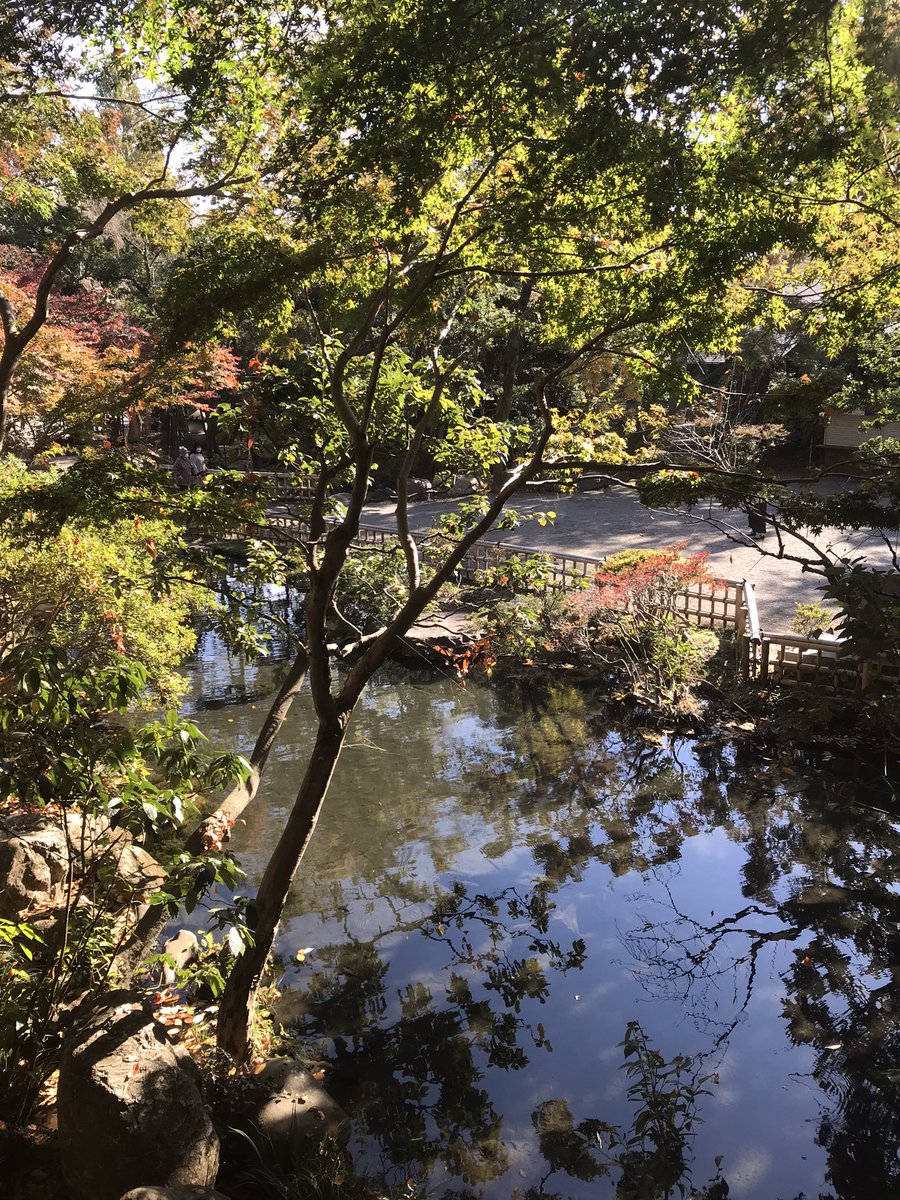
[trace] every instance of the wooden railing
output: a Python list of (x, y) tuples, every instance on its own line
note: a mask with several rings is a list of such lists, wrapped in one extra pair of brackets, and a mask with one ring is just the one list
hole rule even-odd
[[(542, 567), (536, 578), (543, 589), (571, 590), (591, 581), (603, 565), (604, 559), (565, 553), (507, 542), (482, 540), (473, 544), (460, 563), (456, 576), (462, 581), (471, 582), (479, 573), (495, 569), (505, 560), (516, 557), (521, 561), (540, 560)], [(675, 609), (687, 623), (703, 627), (735, 630), (741, 635), (745, 624), (744, 582), (722, 579), (713, 585), (689, 584), (675, 599)], [(299, 542), (309, 535), (309, 525), (296, 518), (279, 514), (268, 514), (265, 527), (249, 526), (245, 533), (228, 535), (235, 540), (249, 535), (263, 536)], [(357, 547), (387, 549), (398, 546), (396, 531), (379, 526), (360, 524), (354, 543)], [(421, 544), (429, 535), (416, 535)], [(332, 520), (326, 523), (332, 527), (336, 522)]]
[(310, 500), (314, 497), (319, 478), (315, 476), (304, 476), (290, 471), (257, 471), (253, 473), (259, 478), (272, 483), (274, 491), (276, 497)]
[(749, 580), (744, 580), (742, 587), (742, 602), (740, 618), (736, 626), (736, 636), (738, 644), (740, 665), (743, 676), (748, 679), (756, 676), (758, 669), (762, 637), (754, 588)]
[(794, 686), (800, 683), (817, 683), (839, 691), (862, 691), (875, 684), (892, 689), (900, 685), (900, 663), (885, 656), (874, 659), (864, 659), (850, 653), (846, 641), (838, 638), (814, 638), (779, 632), (763, 631), (758, 676), (762, 684), (776, 683), (783, 686)]
[(833, 691), (862, 691), (874, 684), (892, 688), (900, 686), (900, 662), (885, 656), (874, 659), (863, 659), (848, 652), (847, 641), (832, 635), (813, 637), (761, 629), (754, 590), (749, 581), (745, 581), (743, 593), (744, 613), (744, 628), (739, 630), (741, 667), (744, 678), (757, 680), (764, 687), (774, 684), (791, 687), (801, 683), (819, 684)]
[[(900, 686), (900, 663), (889, 659), (861, 660), (845, 653), (841, 640), (804, 637), (787, 633), (765, 631), (761, 628), (755, 592), (750, 581), (720, 580), (716, 585), (690, 584), (676, 597), (676, 610), (687, 623), (701, 627), (734, 631), (738, 662), (744, 678), (758, 680), (763, 687), (773, 683), (790, 686), (803, 682), (821, 682), (836, 690), (862, 690), (874, 683), (890, 687)], [(474, 543), (461, 562), (457, 574), (461, 581), (471, 582), (480, 572), (492, 570), (512, 556), (523, 561), (537, 557), (545, 565), (538, 577), (541, 588), (571, 590), (592, 580), (603, 564), (603, 559), (564, 553), (500, 541), (481, 541)], [(234, 539), (251, 534), (301, 542), (309, 531), (308, 525), (294, 517), (270, 513), (264, 527), (249, 527), (245, 535), (233, 534)], [(397, 546), (397, 535), (392, 529), (362, 524), (353, 543), (358, 547), (387, 550)]]

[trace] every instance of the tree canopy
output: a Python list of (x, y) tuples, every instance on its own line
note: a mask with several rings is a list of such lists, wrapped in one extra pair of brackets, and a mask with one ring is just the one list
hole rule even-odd
[[(367, 682), (519, 490), (543, 478), (569, 485), (586, 464), (638, 483), (645, 500), (670, 504), (714, 494), (733, 507), (777, 494), (786, 525), (817, 528), (835, 516), (852, 525), (896, 509), (895, 444), (873, 448), (879, 473), (853, 493), (833, 500), (782, 488), (731, 435), (732, 385), (711, 385), (693, 369), (701, 353), (739, 355), (747, 341), (801, 336), (821, 360), (855, 354), (859, 369), (830, 386), (804, 372), (785, 389), (815, 417), (838, 389), (848, 405), (874, 380), (880, 418), (891, 414), (892, 340), (897, 311), (896, 58), (884, 43), (895, 31), (888, 7), (811, 0), (743, 5), (711, 0), (668, 10), (656, 0), (573, 0), (548, 6), (527, 0), (369, 0), (313, 6), (293, 0), (134, 0), (122, 5), (39, 4), (0, 23), (2, 106), (0, 435), (19, 449), (49, 442), (56, 422), (89, 428), (95, 414), (211, 400), (251, 453), (264, 430), (270, 454), (316, 480), (314, 494), (296, 505), (305, 529), (280, 569), (303, 572), (306, 599), (286, 703), (308, 672), (319, 724), (296, 798), (257, 895), (252, 939), (228, 982), (219, 1029), (223, 1047), (245, 1058), (253, 999), (297, 864), (314, 829), (354, 706)], [(339, 590), (374, 479), (395, 489), (402, 572), (376, 629), (364, 634), (340, 611)], [(458, 515), (426, 562), (410, 529), (409, 502), (421, 464), (448, 475), (469, 471), (494, 485)], [(101, 498), (121, 518), (160, 502), (160, 488), (114, 453), (68, 476), (78, 518)], [(232, 520), (231, 535), (262, 510), (227, 480), (174, 505), (186, 518)], [(66, 524), (65, 479), (32, 496), (36, 531), (44, 514)], [(340, 677), (333, 670), (337, 627), (350, 639), (353, 661)], [(693, 442), (671, 436), (681, 416), (695, 423)], [(837, 586), (828, 556), (818, 556), (823, 573)]]

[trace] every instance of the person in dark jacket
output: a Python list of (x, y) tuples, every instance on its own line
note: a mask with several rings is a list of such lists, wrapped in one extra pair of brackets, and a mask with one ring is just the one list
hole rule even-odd
[(768, 532), (767, 522), (768, 510), (765, 500), (757, 500), (748, 505), (747, 511), (748, 523), (751, 534), (754, 538), (765, 537)]
[(176, 487), (180, 490), (186, 490), (192, 486), (193, 472), (187, 447), (180, 446), (178, 455), (173, 463), (172, 472)]

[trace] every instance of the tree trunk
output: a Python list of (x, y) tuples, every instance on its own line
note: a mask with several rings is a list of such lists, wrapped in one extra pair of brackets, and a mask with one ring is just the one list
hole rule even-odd
[[(502, 380), (501, 393), (497, 403), (495, 419), (499, 421), (507, 421), (511, 415), (514, 388), (518, 376), (524, 341), (521, 329), (517, 324), (511, 330), (508, 337), (501, 362), (502, 370)], [(521, 284), (516, 310), (517, 317), (524, 315), (531, 301), (533, 288), (530, 280), (526, 280)]]
[(257, 793), (271, 750), (277, 741), (295, 699), (305, 683), (308, 659), (305, 651), (300, 651), (294, 660), (264, 721), (249, 759), (251, 771), (247, 781), (234, 787), (215, 811), (203, 820), (188, 840), (185, 848), (192, 854), (200, 854), (213, 843), (227, 840), (229, 830)]
[(8, 410), (11, 393), (12, 376), (17, 360), (8, 354), (3, 354), (0, 358), (0, 452), (3, 452), (8, 426)]
[(285, 904), (297, 869), (312, 836), (343, 745), (349, 713), (336, 721), (320, 719), (315, 742), (298, 795), (283, 831), (271, 856), (256, 895), (253, 929), (254, 944), (246, 948), (236, 961), (227, 981), (221, 1001), (217, 1030), (218, 1045), (238, 1064), (246, 1063), (251, 1052), (255, 1004), (262, 974), (272, 948)]
[[(251, 773), (247, 781), (234, 787), (214, 812), (200, 823), (187, 840), (184, 848), (193, 855), (205, 854), (228, 839), (231, 828), (256, 795), (271, 751), (289, 714), (293, 702), (305, 683), (308, 659), (305, 651), (300, 651), (294, 660), (265, 718), (250, 758)], [(116, 973), (129, 981), (139, 969), (149, 950), (158, 939), (169, 919), (164, 910), (148, 904), (140, 914), (131, 933), (116, 955)]]
[(366, 445), (357, 455), (354, 490), (345, 520), (325, 537), (321, 562), (313, 565), (306, 609), (307, 644), (310, 656), (310, 682), (319, 720), (315, 742), (297, 798), (258, 887), (253, 918), (254, 943), (237, 958), (223, 993), (217, 1029), (218, 1046), (239, 1064), (247, 1063), (252, 1047), (252, 1030), (257, 992), (295, 874), (313, 834), (343, 745), (349, 718), (366, 684), (385, 660), (397, 636), (405, 634), (448, 579), (469, 548), (491, 527), (511, 495), (534, 475), (553, 429), (550, 414), (542, 390), (539, 397), (545, 422), (530, 459), (514, 472), (477, 523), (461, 538), (425, 586), (416, 586), (412, 580), (407, 601), (365, 651), (344, 679), (340, 693), (334, 697), (326, 639), (328, 604), (358, 525), (373, 455)]

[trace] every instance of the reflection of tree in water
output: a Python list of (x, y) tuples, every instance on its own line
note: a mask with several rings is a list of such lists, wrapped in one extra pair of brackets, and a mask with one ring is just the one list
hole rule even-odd
[[(436, 720), (429, 777), (455, 789), (454, 812), (479, 822), (479, 846), (489, 859), (528, 845), (538, 870), (528, 895), (549, 906), (555, 892), (599, 862), (618, 878), (632, 871), (655, 878), (641, 899), (648, 907), (646, 924), (625, 934), (627, 948), (651, 970), (647, 986), (693, 1004), (698, 1017), (709, 1017), (708, 988), (737, 987), (734, 1018), (750, 999), (757, 965), (779, 945), (794, 956), (782, 977), (788, 1036), (818, 1049), (814, 1074), (824, 1093), (818, 1139), (828, 1152), (832, 1193), (843, 1200), (900, 1193), (897, 1003), (900, 978), (900, 902), (891, 888), (899, 877), (900, 839), (887, 817), (834, 803), (755, 753), (717, 741), (610, 728), (574, 688), (497, 689), (466, 714), (475, 727), (464, 739), (453, 734), (453, 712), (437, 694), (427, 719), (446, 709), (443, 726)], [(313, 1036), (334, 1038), (336, 1064), (332, 1085), (396, 1162), (425, 1163), (441, 1159), (473, 1185), (499, 1176), (510, 1160), (485, 1078), (489, 1069), (518, 1069), (547, 1045), (543, 1029), (528, 1022), (529, 1005), (539, 1001), (563, 965), (521, 939), (546, 936), (527, 910), (511, 919), (502, 897), (495, 917), (515, 926), (493, 943), (482, 899), (464, 894), (457, 914), (441, 908), (430, 925), (422, 915), (435, 904), (435, 876), (450, 869), (468, 831), (456, 816), (424, 835), (422, 787), (398, 789), (378, 819), (418, 838), (421, 860), (408, 866), (382, 846), (374, 862), (358, 855), (336, 827), (323, 862), (346, 860), (340, 872), (361, 896), (377, 888), (379, 903), (393, 909), (373, 940), (317, 948), (318, 972), (304, 990), (302, 1027)], [(689, 838), (718, 831), (743, 849), (742, 903), (707, 920), (670, 902), (664, 890)], [(398, 930), (421, 929), (445, 945), (452, 970), (436, 984), (431, 976), (393, 998), (377, 943)], [(316, 879), (295, 897), (296, 908), (340, 921), (347, 909), (344, 885)], [(387, 700), (367, 738), (388, 746), (396, 714)], [(710, 1029), (713, 1043), (729, 1032), (730, 1020)], [(650, 913), (649, 891), (661, 893), (663, 908)], [(572, 1131), (603, 1114), (572, 1117)]]
[[(527, 999), (543, 1000), (553, 974), (581, 968), (585, 947), (578, 939), (564, 947), (547, 936), (549, 909), (541, 891), (525, 895), (511, 888), (498, 895), (470, 895), (458, 885), (415, 927), (446, 950), (447, 977), (439, 988), (421, 983), (407, 985), (398, 995), (399, 1015), (388, 1019), (385, 976), (388, 968), (374, 942), (347, 941), (317, 949), (318, 969), (304, 989), (299, 1027), (311, 1037), (328, 1037), (334, 1044), (334, 1061), (329, 1086), (339, 1100), (353, 1111), (365, 1131), (379, 1140), (394, 1163), (427, 1165), (439, 1160), (469, 1183), (483, 1183), (505, 1172), (510, 1156), (500, 1137), (502, 1122), (482, 1084), (486, 1067), (518, 1070), (530, 1061), (522, 1043), (544, 1046), (542, 1030), (533, 1031), (520, 1010)], [(475, 990), (470, 979), (483, 981)]]
[(588, 1182), (607, 1176), (615, 1180), (615, 1200), (662, 1200), (675, 1194), (695, 1200), (726, 1200), (730, 1190), (720, 1172), (721, 1160), (716, 1160), (716, 1175), (705, 1187), (692, 1186), (690, 1146), (693, 1129), (698, 1120), (696, 1103), (714, 1077), (703, 1073), (695, 1061), (680, 1055), (668, 1062), (650, 1043), (638, 1021), (629, 1022), (622, 1045), (624, 1070), (628, 1080), (627, 1094), (633, 1110), (632, 1122), (626, 1129), (591, 1117), (576, 1123), (566, 1100), (543, 1101), (531, 1116), (540, 1149), (549, 1169), (538, 1187), (528, 1190), (524, 1200), (563, 1200), (558, 1194), (549, 1195), (545, 1189), (552, 1176), (562, 1172), (571, 1177)]
[[(731, 818), (729, 835), (737, 834), (748, 852), (742, 891), (748, 902), (717, 921), (704, 921), (681, 910), (669, 890), (660, 908), (624, 940), (635, 958), (651, 967), (648, 984), (656, 995), (675, 997), (692, 1006), (699, 1021), (709, 1018), (709, 990), (724, 984), (733, 991), (736, 1021), (749, 1004), (761, 957), (777, 942), (790, 945), (791, 962), (781, 976), (785, 991), (783, 1010), (791, 1042), (816, 1048), (814, 1076), (828, 1098), (819, 1124), (818, 1141), (828, 1152), (830, 1181), (839, 1200), (900, 1195), (900, 1025), (900, 898), (896, 890), (900, 852), (899, 832), (885, 815), (845, 804), (811, 801), (806, 791), (750, 798)], [(733, 1023), (720, 1030), (719, 1039), (729, 1033)]]
[[(308, 985), (297, 1024), (309, 1037), (329, 1037), (335, 1049), (328, 1089), (355, 1114), (360, 1130), (378, 1140), (394, 1165), (428, 1171), (438, 1161), (475, 1188), (506, 1173), (511, 1155), (501, 1136), (503, 1123), (482, 1084), (485, 1067), (518, 1070), (530, 1062), (521, 1042), (550, 1050), (541, 1025), (533, 1029), (521, 1014), (526, 1001), (545, 998), (553, 975), (582, 967), (586, 953), (580, 938), (565, 947), (546, 936), (551, 907), (545, 888), (525, 895), (511, 888), (497, 895), (471, 894), (458, 884), (420, 925), (422, 934), (445, 949), (451, 970), (439, 994), (421, 982), (400, 991), (397, 1018), (387, 1020), (386, 965), (374, 944), (351, 941), (319, 949), (320, 967)], [(617, 1200), (662, 1200), (690, 1179), (690, 1143), (698, 1098), (710, 1081), (691, 1059), (679, 1056), (669, 1063), (651, 1046), (639, 1024), (630, 1023), (622, 1047), (634, 1122), (627, 1130), (592, 1116), (576, 1122), (565, 1099), (543, 1100), (531, 1114), (537, 1145), (547, 1167), (540, 1185), (525, 1192), (522, 1200), (563, 1200), (545, 1189), (552, 1177), (562, 1175), (585, 1182), (609, 1177)], [(690, 1193), (698, 1200), (724, 1200), (729, 1191), (718, 1175), (704, 1188)], [(478, 1192), (446, 1191), (442, 1200), (465, 1200)], [(486, 995), (476, 996), (468, 974), (479, 979)]]

